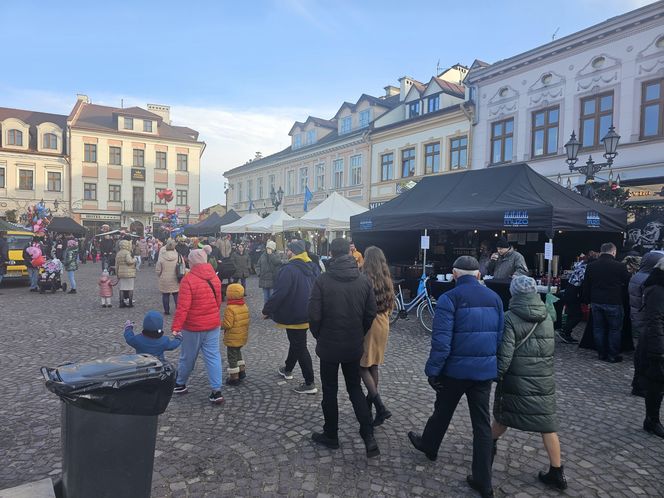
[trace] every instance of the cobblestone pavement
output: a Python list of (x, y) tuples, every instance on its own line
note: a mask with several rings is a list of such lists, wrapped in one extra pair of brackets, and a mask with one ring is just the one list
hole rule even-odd
[[(408, 430), (421, 431), (432, 410), (434, 397), (422, 371), (429, 349), (429, 338), (414, 321), (401, 322), (392, 329), (380, 389), (393, 417), (375, 432), (382, 456), (367, 462), (352, 409), (343, 389), (340, 393), (340, 450), (334, 451), (318, 447), (309, 440), (311, 431), (322, 428), (321, 395), (298, 395), (291, 390), (301, 379), (299, 371), (289, 383), (275, 373), (287, 351), (286, 335), (260, 319), (262, 296), (255, 277), (248, 281), (253, 321), (249, 344), (245, 349), (248, 377), (241, 387), (225, 388), (226, 404), (212, 407), (204, 369), (200, 360), (190, 381), (190, 393), (175, 397), (160, 420), (153, 483), (153, 497), (202, 496), (473, 496), (464, 480), (470, 469), (472, 438), (467, 407), (463, 399), (434, 464), (410, 447), (406, 434)], [(84, 360), (131, 351), (122, 338), (122, 326), (127, 317), (140, 324), (145, 310), (161, 308), (153, 268), (144, 267), (137, 278), (136, 307), (131, 310), (118, 310), (116, 293), (113, 309), (101, 309), (97, 296), (98, 265), (87, 264), (77, 272), (78, 295), (28, 293), (27, 288), (8, 283), (0, 287), (0, 327), (3, 347), (0, 351), (0, 463), (0, 489), (48, 477), (57, 478), (61, 472), (59, 400), (46, 390), (38, 368), (73, 360)], [(631, 356), (622, 364), (612, 365), (598, 362), (593, 353), (558, 343), (556, 359), (561, 440), (570, 496), (659, 496), (663, 495), (664, 442), (641, 430), (643, 400), (630, 396)], [(498, 496), (554, 496), (536, 481), (537, 471), (547, 469), (547, 458), (538, 435), (511, 431), (501, 440), (494, 468), (494, 483)]]

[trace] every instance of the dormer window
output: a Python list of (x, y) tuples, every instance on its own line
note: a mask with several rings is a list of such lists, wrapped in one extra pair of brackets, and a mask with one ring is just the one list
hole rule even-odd
[(302, 146), (301, 141), (301, 134), (297, 134), (293, 136), (293, 149), (296, 149), (301, 147)]
[(308, 130), (306, 136), (306, 145), (310, 145), (315, 143), (316, 141), (316, 134), (315, 130)]
[(153, 122), (150, 120), (144, 120), (143, 123), (143, 131), (145, 132), (152, 133), (153, 129)]
[(351, 115), (346, 117), (342, 118), (341, 127), (341, 134), (348, 133), (352, 130), (352, 119)]
[(361, 111), (359, 115), (360, 128), (365, 128), (369, 126), (370, 122), (370, 111), (368, 108), (367, 110)]
[(127, 130), (133, 130), (134, 126), (133, 125), (133, 118), (128, 117), (124, 117), (124, 129)]
[(43, 135), (43, 143), (42, 145), (43, 149), (49, 149), (53, 150), (57, 149), (57, 135), (56, 135), (52, 133), (47, 133)]
[(440, 97), (439, 95), (435, 95), (428, 98), (428, 112), (430, 113), (439, 110), (440, 101)]
[(7, 133), (7, 145), (23, 146), (23, 132), (19, 130), (15, 129), (10, 129)]
[(417, 101), (409, 104), (409, 117), (412, 118), (418, 116), (419, 116), (420, 112), (420, 103), (421, 102)]

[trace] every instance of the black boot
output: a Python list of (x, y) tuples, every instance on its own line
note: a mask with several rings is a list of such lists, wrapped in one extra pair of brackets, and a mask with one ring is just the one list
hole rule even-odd
[(469, 486), (480, 494), (482, 498), (494, 498), (494, 493), (492, 489), (482, 489), (478, 483), (474, 479), (472, 475), (467, 475), (467, 482)]
[(392, 415), (390, 411), (386, 409), (378, 393), (373, 399), (373, 403), (376, 407), (376, 416), (373, 422), (373, 426), (376, 427), (382, 425), (385, 420), (389, 419)]
[(366, 402), (368, 407), (370, 419), (371, 419), (373, 424), (374, 419), (373, 414), (373, 408), (374, 396), (373, 398), (370, 394), (366, 394)]
[(377, 443), (372, 432), (368, 432), (362, 436), (365, 445), (367, 458), (372, 458), (380, 455), (380, 451), (378, 447)]
[(661, 438), (664, 438), (664, 427), (659, 420), (660, 419), (655, 419), (650, 417), (646, 417), (643, 423), (643, 427), (646, 432), (653, 434)]
[(125, 298), (127, 291), (120, 291), (120, 297), (119, 306), (120, 308), (124, 308), (127, 307), (125, 302)]
[(560, 467), (554, 467), (550, 466), (549, 473), (539, 472), (539, 480), (546, 485), (553, 488), (560, 490), (564, 490), (568, 487), (564, 472), (562, 464)]
[(133, 306), (133, 291), (127, 291), (128, 299), (128, 307), (132, 308)]
[(491, 465), (493, 465), (494, 460), (497, 453), (497, 444), (498, 440), (494, 438), (493, 443), (492, 453), (491, 460)]

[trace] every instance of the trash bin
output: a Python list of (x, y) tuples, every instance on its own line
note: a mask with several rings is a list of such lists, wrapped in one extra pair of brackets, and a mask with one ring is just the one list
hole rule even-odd
[(64, 498), (91, 497), (104, 498), (135, 497), (150, 497), (158, 416), (164, 412), (171, 398), (176, 376), (176, 368), (148, 354), (115, 356), (87, 362), (62, 364), (56, 368), (42, 367), (41, 371), (46, 381), (46, 387), (62, 399), (61, 437), (63, 457), (61, 491)]

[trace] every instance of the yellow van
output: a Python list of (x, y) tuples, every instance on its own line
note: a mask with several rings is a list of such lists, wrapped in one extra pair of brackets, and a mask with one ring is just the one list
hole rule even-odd
[(6, 272), (3, 278), (4, 280), (13, 279), (28, 279), (27, 267), (23, 258), (23, 249), (32, 242), (34, 233), (20, 230), (9, 230), (4, 233), (8, 246), (8, 258)]

